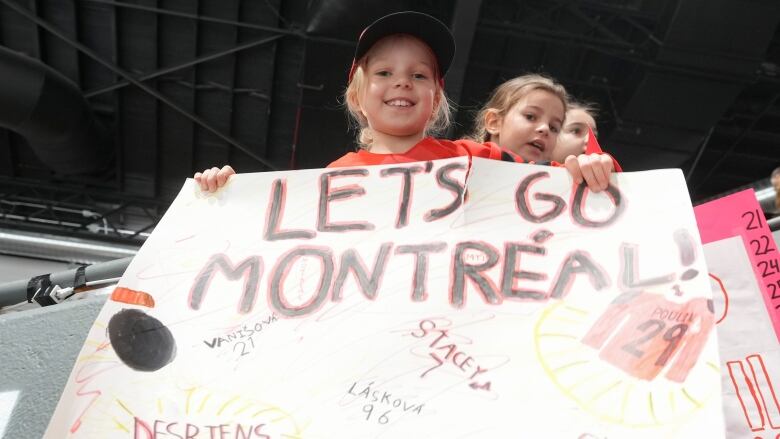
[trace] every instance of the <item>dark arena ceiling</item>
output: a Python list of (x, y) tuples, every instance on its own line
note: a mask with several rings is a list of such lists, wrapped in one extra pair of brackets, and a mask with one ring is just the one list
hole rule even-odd
[(153, 228), (183, 183), (196, 170), (229, 162), (240, 172), (321, 167), (354, 147), (352, 132), (340, 102), (357, 35), (366, 24), (389, 12), (411, 9), (428, 13), (451, 25), (459, 50), (446, 80), (448, 95), (459, 107), (451, 137), (468, 133), (474, 112), (498, 83), (523, 73), (540, 72), (558, 78), (576, 98), (597, 102), (602, 146), (617, 157), (626, 171), (680, 167), (686, 176), (692, 200), (698, 201), (748, 185), (761, 185), (780, 161), (780, 0), (431, 0), (423, 1), (293, 0), (0, 0), (0, 207), (0, 227), (137, 243)]

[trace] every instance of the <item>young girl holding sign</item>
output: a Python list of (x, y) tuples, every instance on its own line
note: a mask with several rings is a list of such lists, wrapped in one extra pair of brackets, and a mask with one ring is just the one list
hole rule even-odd
[(454, 40), (446, 26), (435, 18), (416, 12), (400, 12), (383, 17), (366, 28), (359, 37), (344, 97), (349, 113), (359, 129), (358, 140), (360, 147), (359, 152), (349, 153), (332, 163), (328, 167), (376, 165), (431, 160), (467, 155), (521, 162), (521, 158), (503, 151), (497, 145), (477, 143), (465, 140), (451, 141), (427, 137), (449, 126), (450, 108), (444, 91), (442, 78), (450, 66), (455, 50)]
[(472, 137), (479, 141), (490, 141), (529, 160), (537, 161), (549, 161), (565, 119), (568, 100), (567, 92), (561, 84), (541, 75), (529, 74), (510, 79), (498, 86), (475, 118), (475, 131)]
[[(463, 139), (455, 142), (426, 136), (449, 123), (449, 105), (444, 92), (443, 77), (450, 65), (455, 51), (454, 39), (445, 25), (429, 15), (408, 11), (387, 15), (368, 26), (360, 35), (349, 76), (349, 82), (345, 97), (348, 109), (360, 128), (359, 141), (361, 148), (358, 152), (347, 154), (329, 165), (330, 167), (361, 166), (422, 161), (462, 156), (472, 156), (520, 162), (526, 161), (526, 157), (509, 152), (490, 142), (480, 143)], [(584, 155), (565, 163), (576, 183), (585, 181), (593, 191), (604, 190), (613, 167), (611, 161)], [(217, 190), (234, 171), (229, 166), (221, 169), (216, 168), (195, 174), (195, 178), (204, 190)]]
[(604, 190), (608, 186), (610, 173), (616, 169), (620, 169), (616, 161), (608, 155), (598, 152), (587, 154), (584, 148), (569, 158), (570, 153), (560, 158), (554, 155), (555, 146), (568, 136), (561, 131), (569, 124), (569, 119), (572, 109), (566, 90), (562, 85), (547, 77), (535, 74), (528, 74), (511, 79), (498, 86), (491, 95), (488, 101), (479, 112), (475, 120), (475, 131), (472, 137), (478, 141), (492, 142), (528, 160), (539, 162), (552, 161), (564, 164), (578, 184), (584, 179), (593, 191)]

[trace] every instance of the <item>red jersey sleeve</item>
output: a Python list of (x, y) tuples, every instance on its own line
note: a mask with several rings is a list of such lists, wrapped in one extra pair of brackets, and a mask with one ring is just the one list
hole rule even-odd
[(607, 309), (594, 324), (582, 340), (582, 342), (596, 349), (600, 348), (604, 342), (622, 321), (629, 316), (628, 309), (641, 293), (639, 292), (626, 292), (614, 299)]

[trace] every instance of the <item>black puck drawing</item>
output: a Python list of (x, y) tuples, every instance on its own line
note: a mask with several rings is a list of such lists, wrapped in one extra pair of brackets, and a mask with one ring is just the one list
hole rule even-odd
[(134, 370), (150, 372), (158, 370), (169, 363), (175, 358), (176, 344), (171, 332), (162, 322), (140, 310), (134, 309), (124, 309), (111, 317), (107, 330), (112, 347), (123, 363)]

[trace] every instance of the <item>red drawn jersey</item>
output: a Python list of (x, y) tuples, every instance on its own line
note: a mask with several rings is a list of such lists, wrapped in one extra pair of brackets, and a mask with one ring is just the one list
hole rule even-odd
[(695, 298), (682, 303), (671, 302), (659, 294), (640, 292), (623, 293), (614, 300), (581, 341), (594, 348), (599, 349), (607, 342), (598, 355), (601, 359), (640, 379), (652, 380), (666, 367), (666, 378), (676, 382), (683, 382), (692, 368), (696, 363), (714, 324), (713, 301), (703, 298)]

